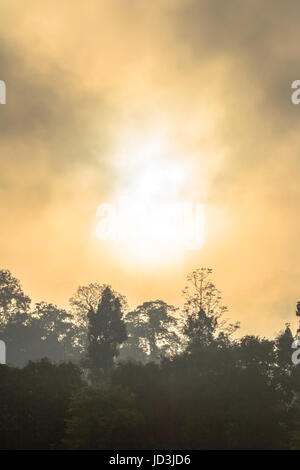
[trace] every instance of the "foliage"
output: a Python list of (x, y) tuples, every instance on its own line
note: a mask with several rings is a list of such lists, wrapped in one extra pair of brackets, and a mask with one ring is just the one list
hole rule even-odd
[(119, 296), (117, 296), (111, 288), (107, 286), (102, 293), (101, 299), (98, 305), (97, 311), (90, 310), (88, 314), (89, 323), (88, 338), (87, 360), (86, 363), (90, 371), (90, 375), (93, 382), (95, 382), (102, 378), (107, 378), (113, 368), (114, 360), (119, 355), (119, 345), (123, 343), (127, 337), (125, 324), (123, 320), (123, 314), (122, 307)]
[(82, 386), (81, 372), (78, 367), (71, 363), (53, 364), (44, 359), (37, 362), (29, 362), (24, 369), (17, 369), (2, 365), (0, 369), (0, 399), (1, 403), (0, 416), (0, 448), (5, 449), (60, 449), (64, 432), (67, 409), (71, 395), (74, 391)]
[(187, 339), (187, 347), (188, 351), (192, 351), (193, 349), (206, 347), (215, 342), (222, 344), (228, 343), (232, 334), (239, 328), (239, 323), (229, 324), (224, 320), (223, 315), (228, 309), (221, 304), (221, 297), (220, 293), (212, 282), (211, 277), (212, 270), (207, 268), (202, 268), (192, 272), (187, 276), (188, 284), (183, 291), (185, 299), (184, 311), (186, 318), (184, 329), (184, 333)]
[(141, 418), (136, 410), (135, 405), (134, 396), (125, 390), (118, 386), (113, 386), (109, 384), (104, 384), (96, 386), (91, 386), (80, 389), (73, 397), (70, 403), (69, 412), (69, 417), (66, 423), (66, 437), (64, 443), (67, 448), (75, 450), (82, 449), (92, 450), (107, 449), (125, 449), (135, 447), (139, 439), (138, 430), (139, 423)]
[(123, 352), (122, 357), (128, 357), (142, 359), (150, 361), (158, 361), (161, 356), (174, 354), (178, 348), (179, 338), (176, 332), (177, 321), (176, 316), (176, 308), (167, 304), (159, 300), (142, 303), (135, 310), (128, 313), (125, 318), (127, 328), (129, 332), (127, 343), (125, 343), (125, 353)]
[[(49, 303), (41, 302), (32, 307), (19, 282), (7, 271), (0, 271), (0, 336), (7, 344), (9, 366), (0, 365), (0, 449), (300, 449), (300, 368), (291, 361), (293, 337), (289, 324), (273, 339), (249, 335), (238, 338), (233, 336), (239, 324), (228, 324), (224, 316), (227, 310), (223, 305), (220, 293), (211, 281), (212, 270), (203, 268), (190, 274), (184, 291), (185, 301), (183, 312), (184, 322), (176, 308), (160, 300), (144, 302), (125, 316), (126, 300), (109, 286), (97, 284), (80, 287), (72, 301), (72, 311), (67, 311)], [(82, 380), (82, 370), (68, 359), (82, 364), (83, 352), (92, 383)], [(132, 357), (135, 361), (117, 361), (121, 349), (121, 358)]]

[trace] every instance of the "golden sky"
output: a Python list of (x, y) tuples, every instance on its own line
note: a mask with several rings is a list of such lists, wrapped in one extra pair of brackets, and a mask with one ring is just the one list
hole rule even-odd
[[(299, 45), (300, 3), (296, 0), (227, 0), (84, 0), (0, 0), (0, 79), (7, 83), (7, 104), (0, 107), (0, 266), (11, 270), (22, 282), (25, 291), (35, 301), (44, 300), (65, 306), (78, 285), (95, 281), (109, 283), (128, 298), (132, 307), (141, 301), (159, 298), (179, 306), (186, 273), (203, 265), (214, 268), (214, 283), (221, 291), (231, 319), (241, 321), (243, 333), (275, 334), (288, 321), (295, 324), (295, 304), (300, 298), (300, 132), (300, 107), (291, 104), (291, 82), (300, 78)], [(101, 202), (109, 201), (135, 181), (134, 149), (142, 142), (155, 142), (162, 134), (169, 163), (180, 164), (187, 173), (183, 189), (185, 197), (196, 198), (206, 206), (205, 245), (198, 251), (186, 252), (171, 261), (157, 264), (135, 262), (134, 253), (119, 253), (114, 244), (98, 240), (95, 234), (96, 210)], [(147, 151), (143, 159), (149, 163), (152, 158)]]

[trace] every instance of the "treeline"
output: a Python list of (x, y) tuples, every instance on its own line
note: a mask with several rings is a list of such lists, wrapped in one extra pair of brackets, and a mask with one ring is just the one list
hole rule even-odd
[(86, 286), (80, 286), (70, 300), (70, 308), (66, 310), (45, 302), (40, 302), (32, 306), (30, 298), (25, 294), (19, 281), (7, 270), (0, 270), (0, 338), (7, 344), (7, 362), (12, 365), (23, 366), (29, 361), (46, 357), (54, 361), (72, 361), (85, 367), (98, 376), (108, 376), (117, 359), (134, 359), (144, 363), (152, 361), (157, 362), (163, 357), (171, 357), (193, 347), (194, 343), (208, 344), (213, 340), (220, 342), (227, 342), (239, 324), (226, 324), (223, 317), (227, 307), (222, 306), (220, 293), (211, 281), (212, 269), (202, 268), (190, 274), (187, 279), (189, 284), (183, 290), (185, 302), (183, 311), (160, 300), (144, 302), (134, 310), (129, 311), (126, 298), (117, 292), (110, 286), (104, 284), (92, 283)]
[(274, 340), (252, 336), (236, 337), (235, 333), (240, 325), (228, 323), (225, 318), (226, 311), (219, 292), (211, 281), (211, 269), (202, 268), (190, 274), (183, 292), (185, 303), (182, 312), (160, 300), (146, 302), (130, 312), (125, 298), (109, 286), (96, 283), (80, 287), (70, 300), (70, 311), (63, 310), (51, 304), (39, 303), (33, 307), (16, 279), (8, 271), (0, 270), (0, 339), (6, 341), (8, 364), (0, 366), (0, 448), (5, 449), (292, 449), (300, 447), (300, 412), (299, 405), (300, 377), (299, 366), (294, 365), (291, 359), (293, 336), (288, 325)]

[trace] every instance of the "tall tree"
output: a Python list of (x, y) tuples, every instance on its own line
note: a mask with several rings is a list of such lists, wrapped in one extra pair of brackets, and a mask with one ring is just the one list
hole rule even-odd
[(102, 293), (101, 299), (98, 305), (96, 312), (92, 309), (88, 313), (89, 326), (88, 335), (88, 345), (87, 362), (91, 375), (92, 382), (95, 382), (102, 378), (107, 378), (113, 368), (114, 360), (119, 355), (119, 345), (123, 343), (127, 337), (125, 323), (123, 319), (124, 312), (119, 295), (114, 292), (111, 287), (106, 286)]
[(129, 337), (126, 343), (126, 353), (128, 357), (136, 358), (140, 359), (143, 355), (145, 359), (152, 361), (158, 361), (160, 356), (169, 355), (177, 351), (179, 344), (179, 338), (176, 332), (177, 321), (176, 316), (176, 308), (160, 300), (145, 302), (137, 307), (134, 311), (129, 312), (126, 316), (126, 323), (129, 334)]
[(187, 346), (188, 352), (196, 348), (209, 346), (214, 343), (224, 344), (228, 343), (230, 337), (235, 330), (239, 327), (239, 323), (231, 324), (227, 323), (223, 316), (227, 309), (222, 303), (221, 293), (216, 288), (211, 279), (212, 269), (208, 268), (202, 268), (192, 272), (187, 276), (188, 284), (183, 290), (183, 294), (185, 298), (184, 313), (186, 320), (183, 330), (187, 340)]
[[(101, 301), (103, 292), (108, 286), (105, 284), (101, 284), (96, 282), (83, 286), (79, 286), (75, 293), (70, 299), (71, 310), (74, 317), (77, 328), (77, 339), (80, 346), (83, 350), (86, 350), (88, 346), (89, 313), (93, 313), (96, 314), (98, 306)], [(110, 287), (111, 290), (114, 294), (119, 299), (122, 309), (126, 310), (127, 306), (127, 302), (125, 297), (115, 291)]]
[(22, 288), (19, 280), (12, 276), (11, 272), (8, 270), (0, 270), (0, 326), (2, 326), (7, 322), (9, 318), (13, 315), (20, 320), (24, 320), (29, 310), (31, 301), (29, 297), (25, 295)]

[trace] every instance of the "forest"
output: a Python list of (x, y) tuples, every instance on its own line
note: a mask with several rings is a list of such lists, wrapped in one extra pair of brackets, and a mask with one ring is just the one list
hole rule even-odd
[(67, 310), (43, 301), (32, 305), (31, 299), (24, 293), (20, 281), (7, 270), (0, 270), (0, 339), (6, 343), (7, 363), (0, 365), (0, 449), (71, 450), (133, 449), (300, 449), (300, 367), (291, 360), (294, 335), (287, 323), (274, 339), (239, 334), (239, 323), (231, 323), (227, 318), (228, 312), (222, 301), (221, 292), (214, 286), (212, 269), (201, 268), (189, 273), (183, 292), (183, 308), (180, 309), (161, 300), (146, 301), (131, 311), (125, 297), (106, 284), (94, 283), (79, 287), (70, 299)]

